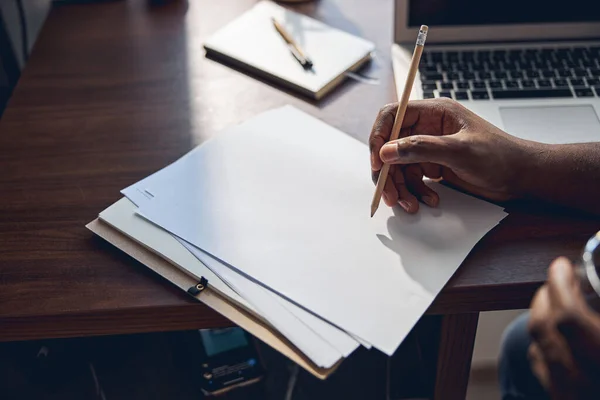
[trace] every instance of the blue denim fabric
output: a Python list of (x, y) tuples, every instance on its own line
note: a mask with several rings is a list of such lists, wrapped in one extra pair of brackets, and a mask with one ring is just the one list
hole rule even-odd
[(525, 313), (513, 321), (506, 330), (503, 335), (499, 367), (499, 378), (502, 400), (526, 400), (535, 399), (543, 400), (550, 399), (548, 395), (532, 372), (527, 355), (530, 339), (527, 329), (527, 324), (530, 313)]

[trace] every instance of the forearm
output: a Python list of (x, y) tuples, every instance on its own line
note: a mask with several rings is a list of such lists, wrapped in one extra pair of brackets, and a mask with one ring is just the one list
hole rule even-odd
[(590, 212), (600, 215), (600, 143), (587, 143), (583, 144), (553, 145), (543, 144), (532, 146), (530, 154), (530, 165), (523, 172), (522, 189), (524, 197), (530, 197), (547, 201)]

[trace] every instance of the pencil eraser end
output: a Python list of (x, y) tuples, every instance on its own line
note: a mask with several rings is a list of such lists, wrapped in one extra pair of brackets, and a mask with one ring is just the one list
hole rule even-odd
[(428, 26), (426, 25), (421, 25), (420, 30), (421, 31), (425, 33), (429, 32), (428, 31)]

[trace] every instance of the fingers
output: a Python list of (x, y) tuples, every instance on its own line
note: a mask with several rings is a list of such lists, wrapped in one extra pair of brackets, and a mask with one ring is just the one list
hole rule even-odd
[[(548, 289), (552, 307), (555, 315), (554, 320), (557, 330), (566, 340), (574, 357), (583, 367), (591, 367), (587, 370), (597, 370), (593, 367), (600, 358), (600, 316), (592, 311), (586, 303), (581, 290), (579, 281), (574, 267), (568, 259), (561, 257), (553, 262), (549, 270)], [(597, 371), (596, 376), (600, 375)]]
[(385, 106), (379, 111), (372, 128), (369, 140), (369, 144), (371, 159), (371, 167), (373, 171), (378, 171), (382, 168), (382, 163), (379, 157), (379, 152), (382, 146), (388, 141), (391, 134), (396, 112), (398, 106), (396, 102), (393, 104), (389, 104)]
[[(424, 101), (415, 101), (409, 102), (401, 127), (405, 129), (401, 133), (401, 137), (406, 136), (408, 131), (414, 133), (414, 128), (418, 128), (416, 133), (425, 132), (430, 135), (436, 135), (440, 136), (455, 133), (459, 130), (460, 126), (461, 115), (466, 114), (466, 109), (456, 102), (446, 99), (433, 99)], [(374, 122), (369, 139), (369, 143), (371, 159), (371, 167), (375, 172), (381, 169), (382, 163), (379, 157), (381, 147), (390, 139), (398, 107), (398, 103), (393, 103), (385, 106), (380, 110)], [(409, 131), (405, 128), (412, 128)]]
[(455, 168), (463, 163), (467, 154), (467, 148), (463, 145), (461, 141), (454, 136), (445, 136), (441, 137), (424, 135), (412, 136), (389, 142), (382, 146), (380, 150), (380, 157), (383, 162), (391, 164), (436, 163), (451, 168)]
[(577, 295), (581, 298), (581, 294), (578, 290), (578, 281), (573, 267), (570, 261), (566, 257), (561, 257), (554, 260), (549, 269), (547, 283), (550, 297), (554, 306), (564, 309), (572, 309), (575, 307)]
[[(382, 193), (382, 197), (386, 205), (391, 207), (395, 206), (398, 202), (398, 193), (394, 184), (393, 179), (393, 175), (392, 171), (396, 166), (392, 166), (389, 173)], [(378, 179), (381, 171), (372, 171), (372, 179), (374, 184), (377, 185)]]
[(431, 179), (438, 179), (442, 178), (442, 170), (440, 166), (441, 165), (430, 163), (422, 163), (421, 165), (423, 172), (424, 176), (425, 176)]
[(551, 301), (548, 285), (544, 285), (536, 294), (532, 303), (529, 324), (529, 330), (533, 340), (529, 355), (534, 371), (541, 381), (547, 384), (553, 393), (557, 393), (562, 392), (564, 387), (568, 387), (571, 379), (573, 368), (572, 356), (566, 343), (554, 328), (552, 321), (552, 315), (553, 311)]
[(395, 206), (398, 202), (399, 199), (397, 191), (393, 181), (393, 177), (391, 175), (392, 170), (390, 168), (390, 174), (385, 184), (384, 190), (382, 195), (385, 203), (391, 207)]
[(551, 312), (550, 301), (548, 293), (548, 289), (546, 285), (543, 285), (536, 293), (532, 301), (531, 306), (530, 316), (528, 324), (528, 329), (534, 341), (542, 340), (548, 329), (550, 313)]
[[(390, 169), (390, 174), (393, 178), (392, 187), (387, 181), (384, 190), (384, 200), (386, 204), (391, 205), (398, 203), (409, 213), (417, 212), (419, 207), (419, 200), (432, 207), (436, 207), (439, 202), (439, 196), (423, 182), (423, 175), (437, 180), (443, 175), (437, 160), (441, 158), (453, 158), (460, 159), (461, 155), (456, 150), (461, 148), (460, 143), (456, 138), (440, 141), (436, 141), (440, 136), (455, 133), (459, 130), (460, 124), (456, 122), (460, 114), (461, 106), (454, 102), (440, 99), (429, 101), (415, 101), (409, 103), (401, 127), (400, 140), (388, 143), (391, 136), (398, 107), (397, 103), (387, 105), (381, 109), (373, 125), (369, 140), (371, 168), (373, 181), (376, 182), (384, 161), (390, 164), (409, 164), (418, 163), (409, 160), (421, 158), (425, 160), (422, 166), (411, 166), (405, 173), (400, 167)], [(428, 132), (426, 135), (413, 136), (416, 131)]]
[(549, 268), (548, 281), (535, 295), (531, 308), (529, 328), (533, 341), (532, 352), (532, 362), (538, 371), (546, 371), (551, 392), (559, 398), (567, 393), (572, 393), (572, 389), (586, 382), (597, 381), (600, 377), (596, 367), (600, 356), (600, 317), (588, 307), (583, 296), (575, 269), (567, 258), (557, 258)]
[(576, 324), (579, 312), (578, 300), (582, 300), (574, 270), (569, 260), (561, 256), (553, 262), (549, 269), (547, 282), (535, 295), (531, 305), (531, 313), (529, 325), (530, 331), (534, 340), (542, 342), (552, 329), (553, 331), (557, 325), (562, 325), (566, 326)]
[(591, 312), (587, 312), (580, 315), (576, 318), (572, 318), (567, 322), (557, 322), (557, 330), (569, 348), (571, 354), (580, 369), (585, 372), (588, 378), (596, 381), (600, 380), (600, 372), (598, 369), (598, 363), (600, 359), (600, 322), (597, 314)]
[(560, 257), (551, 264), (548, 273), (547, 288), (548, 286), (548, 295), (554, 318), (556, 324), (565, 327), (577, 324), (579, 315), (579, 311), (584, 300), (581, 293), (575, 271), (570, 261), (564, 257)]
[(548, 370), (544, 361), (542, 353), (538, 345), (534, 341), (529, 347), (528, 352), (528, 356), (530, 363), (532, 371), (544, 388), (549, 388), (549, 375)]
[[(408, 213), (416, 213), (419, 208), (419, 200), (431, 207), (436, 207), (439, 203), (439, 198), (438, 194), (423, 182), (423, 173), (419, 165), (411, 165), (404, 170), (399, 166), (392, 165), (385, 185), (382, 197), (386, 205), (392, 207), (398, 204)], [(372, 171), (373, 182), (376, 183), (379, 175), (379, 171)]]
[(406, 184), (410, 192), (411, 192), (420, 200), (431, 207), (437, 207), (439, 200), (438, 194), (423, 182), (423, 175), (424, 175), (422, 167), (418, 164), (412, 164), (405, 168), (404, 172)]
[(553, 262), (550, 267), (548, 273), (547, 288), (549, 301), (552, 312), (553, 321), (558, 329), (567, 332), (577, 328), (580, 323), (580, 318), (587, 308), (579, 286), (579, 281), (575, 273), (575, 270), (570, 261), (564, 257), (560, 257)]
[(417, 199), (409, 190), (406, 185), (405, 177), (403, 171), (398, 166), (394, 166), (390, 170), (394, 185), (397, 191), (398, 195), (398, 203), (407, 213), (412, 214), (417, 212), (419, 208), (419, 203)]
[[(383, 200), (387, 206), (392, 207), (398, 204), (408, 213), (414, 213), (418, 211), (418, 201), (406, 188), (404, 176), (399, 167), (395, 166), (391, 166), (388, 177), (386, 181), (382, 195)], [(374, 183), (377, 183), (379, 171), (373, 171), (372, 176)]]
[(375, 171), (373, 170), (371, 171), (372, 179), (373, 183), (376, 185), (378, 180), (379, 174), (380, 176), (380, 172), (379, 170)]
[(573, 394), (572, 388), (576, 385), (577, 378), (576, 377), (577, 373), (571, 356), (564, 342), (558, 341), (552, 343), (548, 342), (543, 345), (536, 343), (537, 347), (534, 346), (534, 351), (539, 350), (539, 362), (538, 372), (542, 374), (541, 379), (545, 379), (547, 387), (554, 398), (561, 399), (576, 398), (574, 397), (564, 397), (569, 393)]
[(575, 398), (573, 397), (563, 397), (567, 394), (572, 393), (572, 388), (576, 386), (577, 378), (577, 371), (571, 355), (568, 348), (564, 342), (559, 339), (554, 340), (547, 340), (544, 342), (533, 342), (529, 353), (534, 371), (554, 398), (561, 399)]

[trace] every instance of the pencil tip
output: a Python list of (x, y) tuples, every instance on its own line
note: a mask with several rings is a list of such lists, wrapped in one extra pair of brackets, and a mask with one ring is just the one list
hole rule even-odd
[(371, 219), (374, 216), (378, 208), (377, 204), (373, 204), (375, 205), (372, 205), (371, 210)]

